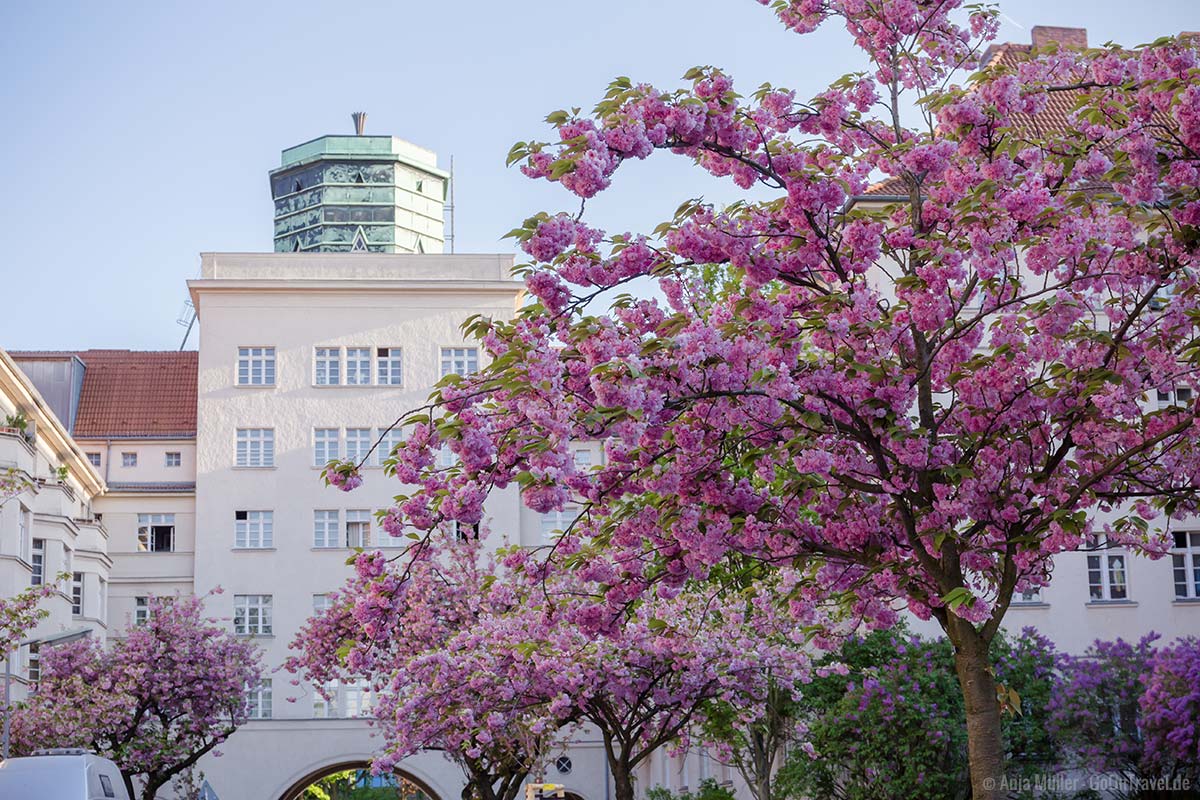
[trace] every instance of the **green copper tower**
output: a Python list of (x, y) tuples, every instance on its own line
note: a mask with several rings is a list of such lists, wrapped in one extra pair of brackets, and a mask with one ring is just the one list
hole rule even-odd
[(444, 242), (444, 210), (449, 174), (437, 168), (436, 153), (395, 137), (362, 135), (365, 113), (353, 114), (357, 134), (352, 136), (327, 135), (282, 151), (281, 166), (269, 172), (274, 207), (274, 249), (278, 252), (333, 252), (442, 253)]

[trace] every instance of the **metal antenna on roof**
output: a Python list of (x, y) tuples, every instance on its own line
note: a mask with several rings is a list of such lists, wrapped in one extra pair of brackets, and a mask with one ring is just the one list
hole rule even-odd
[(186, 328), (185, 334), (178, 350), (183, 352), (195, 322), (196, 318), (196, 313), (192, 302), (187, 300), (176, 323)]
[(365, 111), (352, 112), (352, 117), (354, 124), (357, 137), (364, 135), (365, 120), (367, 115)]

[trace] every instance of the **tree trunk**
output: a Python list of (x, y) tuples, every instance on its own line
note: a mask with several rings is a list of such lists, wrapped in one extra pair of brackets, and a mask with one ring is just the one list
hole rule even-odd
[(614, 800), (634, 800), (634, 791), (631, 770), (627, 764), (615, 763), (612, 768), (612, 775), (614, 783)]
[(132, 776), (122, 771), (121, 775), (129, 797), (133, 800), (138, 797), (133, 783)]
[(999, 800), (1008, 794), (1004, 789), (1004, 751), (1001, 730), (1001, 717), (995, 682), (990, 666), (988, 642), (983, 639), (970, 623), (958, 619), (951, 615), (947, 630), (955, 651), (955, 668), (964, 699), (968, 739), (968, 759), (973, 800)]

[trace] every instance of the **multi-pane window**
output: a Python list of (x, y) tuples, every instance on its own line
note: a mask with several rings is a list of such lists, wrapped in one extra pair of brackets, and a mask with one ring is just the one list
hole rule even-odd
[(378, 466), (383, 466), (387, 459), (391, 456), (393, 451), (402, 441), (402, 430), (396, 426), (389, 428), (380, 428), (378, 431), (379, 444), (376, 451), (376, 461)]
[(321, 686), (313, 685), (313, 718), (319, 718), (337, 717), (337, 699), (338, 685), (337, 681)]
[(271, 679), (265, 678), (247, 685), (246, 693), (247, 717), (251, 719), (268, 719), (272, 717), (272, 684)]
[(370, 348), (347, 347), (346, 352), (346, 385), (367, 385), (371, 383), (371, 353)]
[(237, 385), (275, 385), (275, 347), (238, 347)]
[(574, 505), (567, 505), (561, 510), (553, 510), (540, 515), (540, 528), (543, 542), (551, 543), (566, 530), (579, 515), (579, 508)]
[(346, 530), (345, 547), (368, 547), (370, 543), (370, 523), (371, 511), (363, 509), (356, 509), (346, 511)]
[(340, 532), (339, 519), (339, 510), (314, 510), (314, 537), (313, 546), (319, 548), (340, 546), (339, 537)]
[(401, 348), (382, 348), (377, 348), (377, 383), (381, 385), (403, 385), (403, 365)]
[(31, 581), (31, 585), (40, 585), (44, 582), (45, 568), (45, 539), (35, 538), (32, 540), (31, 563), (32, 570)]
[(260, 428), (239, 428), (237, 432), (236, 455), (236, 467), (274, 467), (274, 429)]
[(99, 594), (99, 609), (96, 617), (102, 620), (107, 620), (107, 604), (108, 590), (107, 581), (102, 578), (98, 578)]
[(148, 622), (152, 616), (150, 606), (149, 597), (144, 596), (135, 597), (134, 614), (134, 621), (135, 625), (142, 625)]
[(1193, 391), (1190, 387), (1182, 386), (1178, 386), (1168, 390), (1158, 390), (1156, 394), (1157, 400), (1157, 405), (1160, 410), (1174, 406), (1185, 407), (1190, 406), (1194, 397)]
[(101, 465), (101, 454), (98, 452), (88, 452), (86, 455), (89, 462), (92, 466), (99, 468)]
[(84, 612), (84, 602), (83, 598), (84, 588), (84, 580), (82, 572), (72, 572), (71, 590), (72, 612), (73, 616), (82, 616)]
[(128, 468), (137, 467), (137, 452), (122, 452), (122, 467)]
[(332, 598), (327, 594), (314, 594), (312, 601), (313, 609), (314, 613), (321, 613), (332, 607)]
[(315, 381), (317, 385), (337, 385), (341, 384), (340, 369), (340, 348), (315, 348)]
[(572, 454), (575, 468), (580, 471), (587, 471), (592, 465), (592, 454), (590, 450), (584, 449), (575, 449)]
[(451, 374), (468, 375), (478, 371), (478, 348), (472, 347), (442, 347), (441, 352), (441, 376), (444, 377)]
[(273, 511), (258, 511), (244, 510), (235, 512), (235, 547), (249, 549), (273, 548)]
[(27, 678), (30, 683), (37, 683), (40, 679), (40, 660), (39, 643), (35, 642), (29, 645), (27, 663)]
[(1176, 599), (1200, 599), (1200, 532), (1192, 531), (1175, 531), (1173, 545), (1171, 552), (1173, 567), (1175, 594)]
[(234, 633), (241, 635), (272, 635), (272, 595), (234, 595)]
[(372, 430), (368, 428), (346, 428), (346, 459), (356, 464), (365, 458), (372, 445)]
[[(1128, 590), (1128, 579), (1126, 565), (1126, 555), (1122, 552), (1100, 550), (1088, 553), (1087, 558), (1089, 593), (1091, 601), (1127, 600), (1129, 595)], [(1100, 547), (1104, 544), (1104, 540), (1094, 540), (1093, 544)]]
[(174, 514), (138, 514), (138, 551), (143, 552), (172, 552), (174, 548), (175, 521)]
[(372, 700), (372, 694), (368, 685), (364, 681), (358, 680), (344, 684), (342, 692), (344, 702), (345, 716), (350, 718), (371, 716)]
[(1042, 603), (1041, 592), (1040, 588), (1027, 589), (1015, 594), (1013, 600), (1013, 604), (1038, 604)]
[(169, 451), (165, 453), (165, 467), (177, 467), (181, 466), (181, 452)]
[(316, 428), (314, 432), (314, 466), (323, 467), (330, 461), (340, 457), (339, 428)]

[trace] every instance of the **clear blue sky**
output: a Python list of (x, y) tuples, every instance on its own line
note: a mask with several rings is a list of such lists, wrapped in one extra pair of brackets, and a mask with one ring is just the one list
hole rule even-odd
[[(0, 348), (17, 349), (108, 347), (175, 349), (183, 332), (175, 323), (202, 251), (270, 251), (271, 208), (266, 172), (278, 163), (280, 149), (328, 133), (350, 133), (350, 111), (368, 111), (367, 132), (397, 135), (438, 151), (443, 168), (455, 155), (458, 252), (511, 251), (501, 236), (535, 210), (557, 210), (569, 202), (561, 191), (504, 168), (504, 156), (515, 140), (546, 137), (545, 114), (560, 107), (591, 106), (616, 74), (671, 86), (690, 65), (713, 64), (727, 68), (744, 91), (768, 80), (810, 96), (840, 74), (861, 67), (843, 31), (833, 26), (803, 38), (787, 32), (754, 0), (615, 0), (588, 4), (566, 0), (423, 2), (364, 0), (346, 2), (119, 2), (0, 3), (0, 100), (4, 121), (0, 139), (0, 217), (5, 240), (0, 255)], [(1005, 3), (1001, 41), (1027, 41), (1033, 24), (1087, 26), (1091, 42), (1134, 44), (1182, 30), (1200, 30), (1200, 4), (1192, 0), (1017, 0)], [(618, 190), (594, 203), (594, 219), (616, 230), (647, 230), (671, 214), (681, 200), (701, 193), (716, 201), (730, 196), (726, 187), (701, 180), (681, 161), (664, 158), (629, 169)]]

